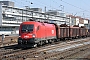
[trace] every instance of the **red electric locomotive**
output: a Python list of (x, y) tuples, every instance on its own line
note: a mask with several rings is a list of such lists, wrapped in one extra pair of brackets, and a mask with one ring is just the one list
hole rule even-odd
[(21, 45), (26, 45), (33, 46), (34, 47), (38, 45), (42, 45), (43, 43), (47, 43), (52, 41), (53, 38), (53, 40), (56, 39), (56, 29), (54, 24), (42, 23), (43, 22), (29, 21), (28, 22), (24, 22), (20, 25), (19, 32), (18, 44)]

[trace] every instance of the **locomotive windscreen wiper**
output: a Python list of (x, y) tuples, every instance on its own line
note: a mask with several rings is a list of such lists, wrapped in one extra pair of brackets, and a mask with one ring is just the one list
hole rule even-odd
[(20, 31), (25, 32), (32, 32), (34, 30), (32, 29), (23, 29)]

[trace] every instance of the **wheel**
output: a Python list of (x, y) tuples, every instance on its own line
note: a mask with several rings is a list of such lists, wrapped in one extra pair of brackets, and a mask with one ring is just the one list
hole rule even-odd
[(53, 44), (53, 40), (49, 40), (50, 45), (52, 42)]
[(33, 48), (34, 46), (36, 49), (37, 45), (38, 44), (34, 44)]
[(39, 45), (42, 46), (43, 44), (42, 40), (41, 42), (40, 40)]

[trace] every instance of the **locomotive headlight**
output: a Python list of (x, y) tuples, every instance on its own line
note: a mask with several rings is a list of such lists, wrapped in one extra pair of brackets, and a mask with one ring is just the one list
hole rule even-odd
[(35, 34), (32, 34), (32, 37), (35, 38)]

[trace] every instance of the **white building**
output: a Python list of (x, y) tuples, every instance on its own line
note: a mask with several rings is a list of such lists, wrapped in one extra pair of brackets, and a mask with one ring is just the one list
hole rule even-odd
[(90, 29), (89, 24), (89, 19), (84, 19), (84, 26), (85, 26), (89, 29)]
[(79, 16), (68, 15), (66, 16), (70, 18), (69, 23), (70, 26), (78, 25), (79, 27), (84, 26), (89, 29), (90, 29), (89, 24), (90, 26), (89, 19), (82, 18)]
[(47, 14), (43, 12), (40, 12), (41, 10), (38, 12), (39, 11), (34, 11), (34, 7), (33, 10), (27, 9), (25, 9), (13, 7), (15, 5), (14, 4), (10, 4), (13, 5), (13, 6), (3, 5), (1, 2), (0, 4), (0, 35), (3, 34), (18, 34), (19, 32), (19, 27), (22, 22), (27, 21), (32, 18), (38, 21), (38, 20), (41, 21), (46, 21), (44, 20), (51, 21), (52, 20), (56, 22), (58, 25), (66, 23), (69, 24), (69, 18), (58, 16), (50, 14)]

